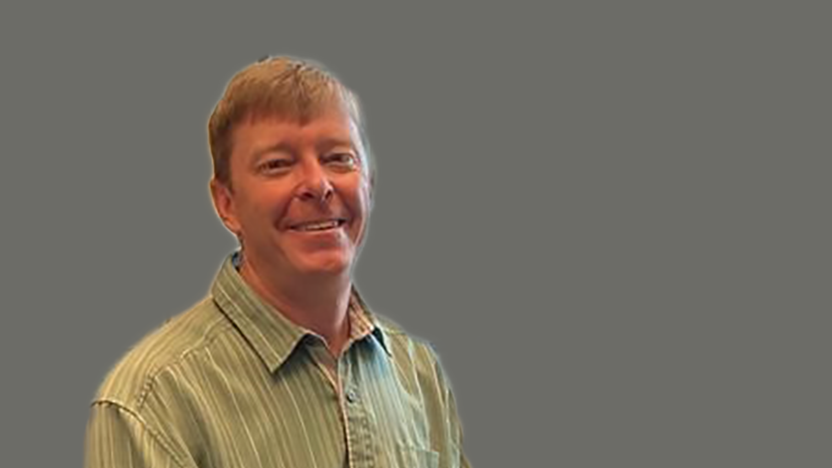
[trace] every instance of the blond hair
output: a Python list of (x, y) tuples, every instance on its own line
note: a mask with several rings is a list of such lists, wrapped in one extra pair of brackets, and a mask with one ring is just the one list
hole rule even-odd
[(223, 95), (212, 112), (208, 124), (209, 145), (214, 169), (214, 178), (231, 189), (230, 164), (229, 160), (233, 147), (233, 127), (243, 121), (271, 117), (295, 119), (302, 125), (330, 109), (334, 103), (343, 107), (357, 128), (363, 149), (362, 166), (373, 176), (374, 171), (364, 124), (357, 96), (321, 65), (309, 61), (284, 56), (271, 58), (266, 57), (238, 72), (228, 84)]

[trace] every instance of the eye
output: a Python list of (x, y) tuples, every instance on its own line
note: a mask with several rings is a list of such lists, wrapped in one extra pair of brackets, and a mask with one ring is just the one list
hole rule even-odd
[(332, 153), (325, 156), (324, 159), (325, 164), (339, 169), (350, 170), (354, 169), (357, 163), (356, 157), (351, 153), (340, 152), (342, 153)]
[(270, 159), (260, 164), (259, 168), (261, 172), (278, 172), (286, 169), (291, 166), (293, 161), (291, 159), (281, 158), (276, 158), (274, 159)]

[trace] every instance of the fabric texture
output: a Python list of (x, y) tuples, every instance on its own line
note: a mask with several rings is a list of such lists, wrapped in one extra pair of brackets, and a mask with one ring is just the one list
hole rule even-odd
[(85, 463), (86, 468), (146, 467), (201, 468), (342, 467), (469, 467), (462, 449), (462, 433), (451, 389), (434, 352), (428, 345), (407, 335), (391, 321), (370, 312), (355, 289), (350, 304), (351, 337), (347, 350), (336, 360), (329, 354), (321, 337), (292, 323), (260, 299), (234, 268), (235, 253), (224, 262), (207, 298), (189, 310), (173, 318), (139, 342), (109, 373), (92, 403), (86, 434)]

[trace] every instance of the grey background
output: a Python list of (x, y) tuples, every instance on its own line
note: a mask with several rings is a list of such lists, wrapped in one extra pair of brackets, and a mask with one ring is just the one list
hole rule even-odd
[(0, 9), (0, 50), (2, 54), (0, 204), (3, 222), (0, 451), (4, 466), (80, 466), (88, 403), (108, 368), (145, 333), (202, 298), (223, 258), (236, 245), (213, 213), (206, 188), (211, 169), (206, 136), (207, 116), (233, 73), (264, 55), (287, 53), (324, 62), (362, 97), (379, 166), (378, 192), (370, 233), (356, 277), (371, 306), (434, 343), (453, 382), (466, 434), (466, 450), (475, 466), (830, 466), (829, 342), (830, 282), (830, 115), (829, 12), (806, 2), (727, 2), (716, 4), (572, 2), (555, 6), (418, 5), (201, 6), (28, 5), (5, 3)]

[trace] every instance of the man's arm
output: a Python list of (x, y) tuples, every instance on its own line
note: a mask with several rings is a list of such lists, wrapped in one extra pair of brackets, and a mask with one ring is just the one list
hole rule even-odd
[(450, 444), (459, 452), (459, 468), (470, 468), (470, 464), (464, 452), (463, 441), (463, 428), (459, 416), (455, 399), (450, 382), (440, 362), (439, 357), (435, 349), (431, 345), (428, 348), (434, 363), (434, 370), (444, 402), (446, 416), (448, 424), (448, 432), (450, 439)]
[(452, 433), (455, 437), (460, 456), (460, 468), (470, 468), (470, 464), (465, 454), (463, 444), (463, 433), (462, 426), (459, 419), (454, 396), (452, 390), (448, 387), (449, 409), (451, 428)]
[(85, 446), (85, 468), (119, 468), (123, 467), (144, 468), (192, 468), (193, 464), (176, 456), (167, 440), (159, 433), (149, 428), (141, 418), (131, 411), (117, 404), (108, 402), (95, 402), (92, 407), (87, 427)]

